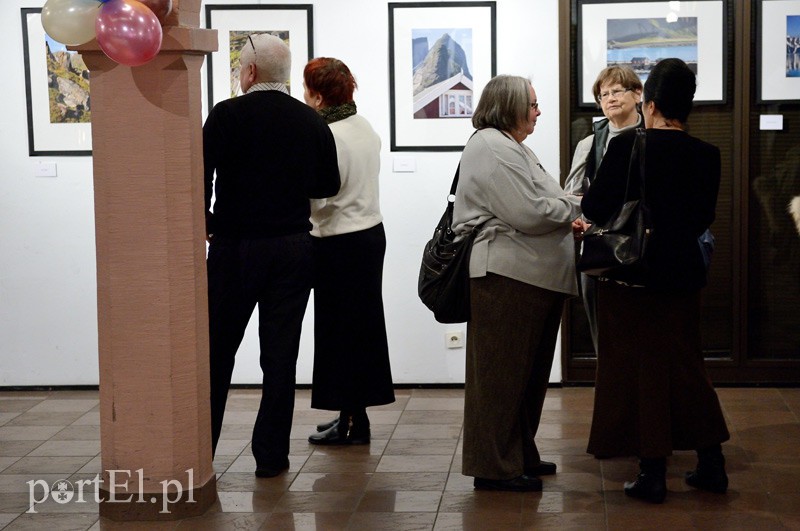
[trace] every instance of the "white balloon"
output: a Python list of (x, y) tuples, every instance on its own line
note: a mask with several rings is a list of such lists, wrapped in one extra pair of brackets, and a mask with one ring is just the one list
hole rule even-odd
[(95, 22), (102, 4), (96, 0), (47, 0), (42, 10), (42, 24), (47, 34), (54, 40), (66, 45), (79, 45), (90, 41), (96, 37)]

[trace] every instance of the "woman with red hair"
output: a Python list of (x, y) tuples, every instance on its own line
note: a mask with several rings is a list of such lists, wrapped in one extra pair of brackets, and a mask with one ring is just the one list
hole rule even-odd
[(309, 443), (321, 445), (367, 444), (370, 440), (370, 426), (365, 407), (391, 403), (395, 400), (390, 367), (382, 295), (382, 274), (386, 243), (379, 202), (380, 139), (367, 120), (358, 114), (353, 97), (356, 82), (348, 67), (338, 59), (321, 57), (310, 60), (304, 70), (304, 98), (307, 104), (317, 110), (329, 125), (335, 140), (342, 186), (336, 196), (311, 202), (312, 237), (314, 242), (316, 275), (314, 287), (315, 347), (311, 407), (320, 409), (339, 411), (338, 419), (317, 426), (318, 432), (309, 437)]

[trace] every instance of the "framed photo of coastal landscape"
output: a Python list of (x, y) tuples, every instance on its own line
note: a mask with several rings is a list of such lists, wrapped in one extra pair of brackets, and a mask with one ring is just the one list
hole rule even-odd
[(617, 64), (632, 67), (644, 84), (651, 69), (663, 58), (676, 57), (685, 61), (697, 74), (696, 104), (724, 104), (726, 97), (725, 87), (727, 58), (726, 33), (726, 2), (722, 0), (666, 1), (627, 1), (609, 2), (601, 0), (578, 0), (578, 62), (579, 106), (597, 106), (591, 88), (601, 69)]
[(205, 15), (206, 27), (218, 30), (219, 47), (217, 51), (209, 54), (207, 69), (208, 75), (208, 100), (210, 109), (218, 102), (241, 94), (239, 79), (240, 64), (239, 60), (242, 48), (249, 43), (248, 36), (255, 34), (270, 33), (283, 39), (290, 47), (292, 58), (290, 77), (286, 82), (291, 95), (303, 101), (303, 70), (306, 64), (313, 56), (313, 6), (309, 4), (284, 4), (278, 5), (256, 4), (245, 4), (241, 5), (225, 4), (216, 5), (210, 4), (205, 6)]
[(21, 13), (28, 128), (29, 156), (88, 156), (92, 154), (91, 133), (91, 117), (89, 105), (89, 72), (80, 55), (73, 51), (68, 51), (65, 45), (54, 40), (47, 35), (41, 23), (41, 8), (22, 8)]
[(757, 31), (757, 103), (787, 103), (800, 101), (800, 0), (764, 0), (757, 3), (758, 10), (756, 23)]
[(389, 46), (391, 151), (461, 151), (473, 130), (471, 119), (483, 88), (496, 73), (496, 3), (483, 1), (462, 2), (389, 3)]

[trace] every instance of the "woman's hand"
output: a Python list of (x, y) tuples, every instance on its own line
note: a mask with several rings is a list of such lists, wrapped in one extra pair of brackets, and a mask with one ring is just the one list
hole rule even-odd
[(572, 226), (573, 236), (576, 241), (581, 241), (584, 233), (591, 225), (587, 223), (581, 218), (578, 218), (572, 222)]

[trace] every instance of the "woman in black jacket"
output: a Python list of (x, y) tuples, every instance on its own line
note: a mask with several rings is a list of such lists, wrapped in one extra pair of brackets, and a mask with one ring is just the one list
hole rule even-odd
[[(714, 220), (720, 177), (719, 149), (687, 134), (683, 128), (691, 110), (696, 84), (694, 72), (680, 59), (664, 59), (653, 68), (644, 86), (643, 113), (646, 127), (645, 176), (640, 176), (635, 163), (627, 197), (638, 197), (641, 177), (645, 180), (645, 202), (651, 211), (652, 231), (642, 269), (620, 281), (609, 280), (598, 282), (598, 361), (593, 422), (587, 451), (597, 457), (639, 456), (641, 472), (635, 481), (625, 484), (625, 494), (658, 504), (666, 497), (666, 458), (674, 450), (698, 450), (698, 467), (685, 476), (690, 486), (724, 494), (728, 483), (720, 444), (730, 438), (719, 402), (703, 363), (700, 326), (700, 292), (706, 283), (706, 270), (698, 239)], [(594, 182), (582, 200), (583, 215), (601, 225), (610, 219), (624, 202), (629, 162), (636, 135), (633, 131), (612, 139)]]

